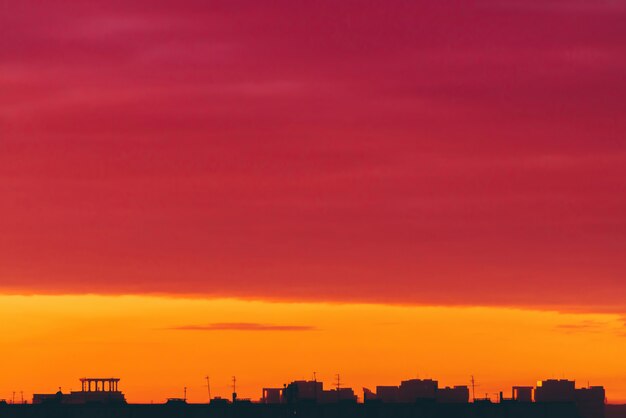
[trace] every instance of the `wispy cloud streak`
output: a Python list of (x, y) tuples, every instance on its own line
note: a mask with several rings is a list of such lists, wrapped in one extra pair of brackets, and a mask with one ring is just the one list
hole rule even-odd
[(316, 330), (316, 327), (305, 325), (281, 325), (273, 324), (251, 323), (210, 323), (212, 324), (200, 325), (186, 325), (169, 328), (173, 330), (190, 331), (309, 331)]

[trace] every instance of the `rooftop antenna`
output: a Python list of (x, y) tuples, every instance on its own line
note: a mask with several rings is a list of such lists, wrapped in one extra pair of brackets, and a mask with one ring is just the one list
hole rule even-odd
[(210, 378), (207, 374), (205, 377), (207, 383), (208, 395), (208, 403), (212, 402), (211, 401), (211, 395), (210, 382)]
[(475, 380), (473, 374), (471, 377), (471, 381), (472, 395), (473, 401), (475, 401)]
[(339, 391), (340, 389), (340, 385), (341, 383), (340, 378), (340, 374), (337, 374), (336, 377), (336, 390)]
[(474, 375), (471, 375), (471, 380), (472, 394), (472, 398), (475, 403), (476, 398), (475, 395), (475, 387), (480, 386), (475, 383), (475, 380)]
[(236, 378), (234, 375), (232, 378), (232, 384), (233, 390), (232, 397), (233, 403), (234, 403), (237, 397), (236, 390)]
[(313, 378), (314, 382), (317, 382), (316, 375), (316, 371), (313, 371)]
[(185, 385), (184, 390), (184, 398), (183, 398), (186, 402), (187, 398), (187, 388)]
[(24, 400), (23, 391), (20, 391), (21, 401), (22, 404), (24, 404)]

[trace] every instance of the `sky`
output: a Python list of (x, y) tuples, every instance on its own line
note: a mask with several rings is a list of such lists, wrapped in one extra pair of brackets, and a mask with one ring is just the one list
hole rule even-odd
[[(119, 374), (132, 401), (160, 400), (215, 368), (225, 385), (233, 372), (206, 359), (192, 355), (176, 370), (176, 356), (202, 342), (221, 355), (219, 364), (243, 364), (236, 373), (255, 398), (264, 382), (309, 376), (313, 367), (325, 369), (328, 382), (342, 367), (355, 388), (381, 380), (392, 383), (422, 370), (451, 384), (467, 384), (468, 375), (484, 373), (485, 386), (495, 388), (560, 375), (607, 385), (609, 399), (626, 400), (626, 365), (608, 352), (625, 345), (626, 199), (626, 2), (621, 0), (347, 1), (146, 1), (0, 1), (0, 311), (17, 325), (3, 334), (2, 354), (17, 361), (0, 384), (0, 398), (9, 396), (18, 383), (26, 393), (69, 385), (86, 373)], [(154, 369), (175, 382), (148, 392), (135, 356), (147, 348), (136, 336), (143, 335), (169, 363)], [(93, 351), (66, 368), (48, 364), (47, 352), (59, 356), (102, 342), (129, 352), (99, 366)], [(439, 356), (406, 362), (403, 354), (418, 356), (425, 338), (440, 352), (453, 355), (442, 330), (477, 361), (468, 365)], [(267, 339), (275, 341), (263, 354), (273, 368), (261, 367), (251, 351), (236, 357), (232, 344)], [(525, 352), (506, 326), (490, 322), (508, 317), (531, 347)], [(366, 333), (360, 314), (377, 322), (386, 344)], [(279, 368), (285, 346), (303, 351), (303, 357)], [(555, 350), (562, 342), (580, 357), (558, 356)], [(137, 310), (164, 311), (159, 321)], [(322, 352), (316, 367), (310, 360), (314, 347)], [(517, 356), (517, 366), (492, 368)], [(353, 330), (360, 346), (348, 348)], [(480, 339), (485, 329), (493, 330), (494, 338)]]

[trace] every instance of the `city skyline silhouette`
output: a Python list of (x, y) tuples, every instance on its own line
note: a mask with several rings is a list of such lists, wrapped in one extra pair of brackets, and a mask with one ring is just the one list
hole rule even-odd
[(611, 417), (626, 411), (625, 406), (607, 406), (605, 389), (601, 386), (576, 387), (575, 381), (563, 379), (551, 379), (538, 381), (536, 386), (512, 386), (509, 397), (501, 390), (494, 401), (487, 392), (484, 397), (476, 396), (477, 381), (471, 375), (471, 385), (441, 386), (436, 379), (405, 379), (396, 385), (377, 385), (374, 391), (364, 387), (361, 402), (353, 389), (342, 385), (341, 378), (338, 373), (332, 388), (326, 388), (313, 372), (313, 380), (299, 380), (284, 384), (280, 387), (263, 387), (261, 399), (256, 400), (240, 397), (237, 391), (237, 377), (232, 375), (232, 391), (230, 399), (211, 395), (210, 377), (206, 376), (208, 398), (202, 403), (189, 403), (187, 396), (188, 387), (184, 387), (183, 397), (170, 397), (163, 403), (137, 404), (128, 403), (119, 385), (121, 379), (116, 377), (80, 377), (80, 390), (63, 392), (61, 388), (55, 393), (34, 393), (31, 404), (22, 398), (20, 402), (0, 400), (0, 413), (10, 417), (33, 416), (90, 416), (95, 413), (107, 416), (152, 416), (159, 415), (208, 413), (214, 416), (266, 416), (279, 417), (287, 415), (336, 416), (348, 417), (375, 414), (382, 417), (403, 414), (420, 417), (485, 416), (503, 416), (567, 418), (606, 418), (607, 412)]

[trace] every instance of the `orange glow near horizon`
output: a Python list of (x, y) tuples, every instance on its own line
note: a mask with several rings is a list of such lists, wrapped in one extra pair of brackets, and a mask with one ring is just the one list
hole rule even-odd
[(616, 403), (626, 401), (626, 340), (623, 329), (623, 318), (614, 314), (590, 314), (484, 307), (416, 307), (363, 304), (277, 303), (228, 299), (191, 299), (139, 296), (6, 296), (0, 296), (0, 315), (5, 319), (0, 347), (0, 356), (5, 360), (0, 388), (0, 398), (9, 398), (13, 391), (23, 391), (27, 400), (34, 393), (77, 390), (79, 378), (85, 376), (114, 376), (122, 378), (120, 387), (130, 402), (162, 402), (168, 397), (181, 397), (186, 385), (190, 402), (205, 402), (207, 397), (204, 376), (210, 375), (212, 396), (230, 397), (230, 376), (237, 375), (239, 397), (259, 399), (262, 387), (276, 387), (292, 380), (312, 378), (313, 370), (329, 387), (336, 373), (341, 373), (343, 385), (352, 387), (361, 398), (361, 388), (398, 383), (402, 379), (418, 377), (439, 379), (440, 385), (467, 384), (472, 373), (480, 384), (477, 395), (493, 394), (501, 390), (507, 395), (514, 384), (531, 385), (540, 379), (554, 377), (576, 379), (578, 386), (605, 385), (609, 402)]

